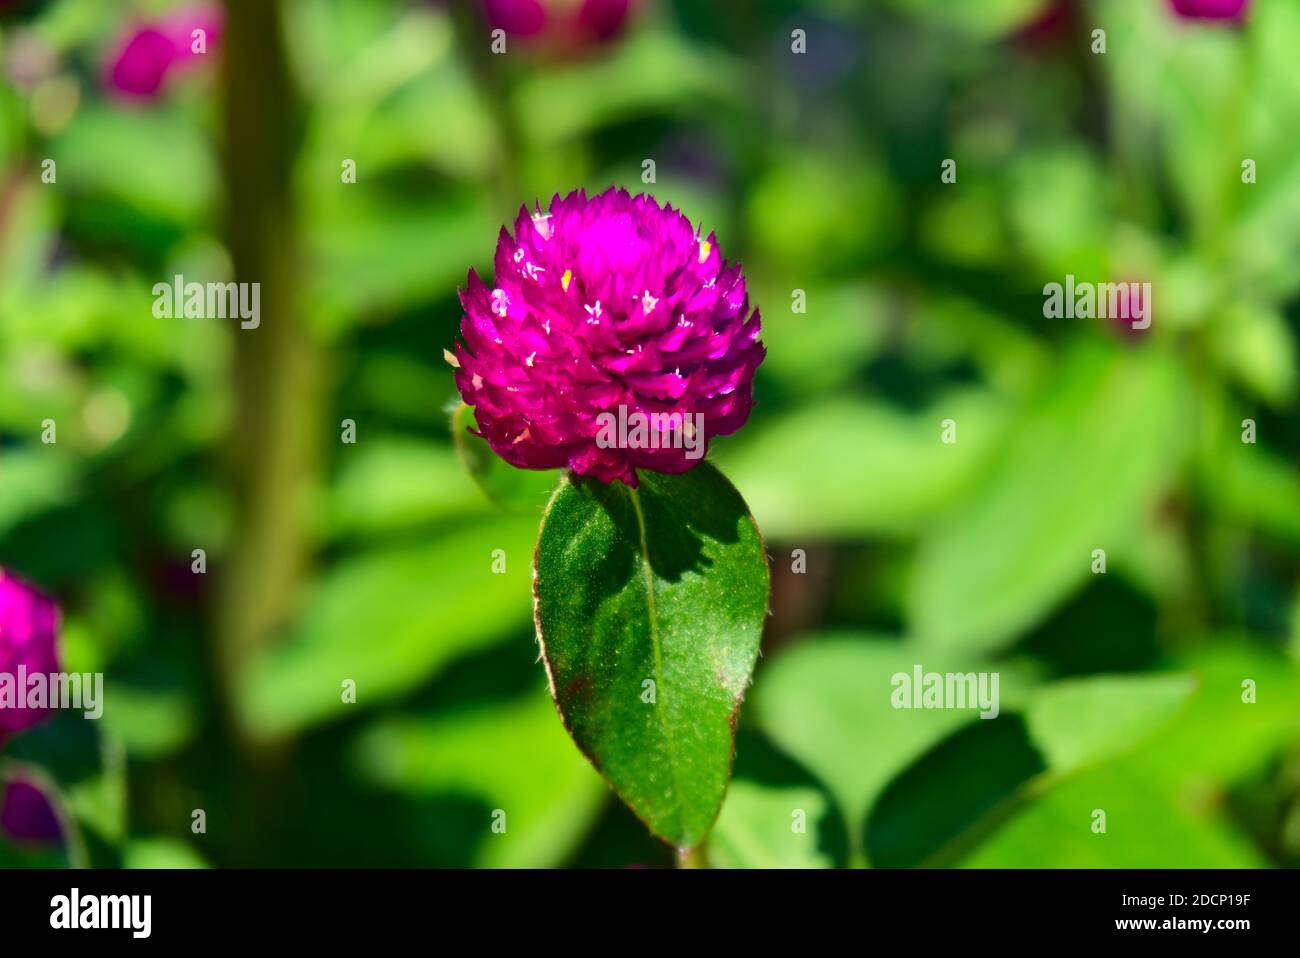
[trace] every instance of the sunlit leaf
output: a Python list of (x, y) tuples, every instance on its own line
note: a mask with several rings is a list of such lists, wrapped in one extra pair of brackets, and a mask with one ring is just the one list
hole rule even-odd
[(922, 542), (907, 600), (912, 631), (927, 644), (985, 652), (1008, 645), (1089, 576), (1095, 548), (1118, 552), (1179, 467), (1185, 434), (1180, 417), (1186, 415), (1178, 368), (1154, 352), (1128, 353), (1097, 347), (1076, 349), (1047, 391), (1024, 415), (978, 491), (939, 522)]
[(820, 821), (828, 811), (825, 797), (813, 788), (768, 788), (746, 779), (736, 779), (729, 788), (723, 808), (709, 840), (708, 855), (710, 866), (721, 868), (824, 868), (833, 865), (832, 859), (818, 848)]
[[(968, 488), (1003, 432), (1003, 411), (997, 402), (983, 393), (954, 394), (924, 414), (910, 414), (878, 402), (837, 397), (755, 425), (753, 431), (719, 452), (717, 461), (731, 474), (770, 538), (815, 537), (845, 538), (870, 534), (913, 534), (925, 519), (958, 499)], [(942, 421), (953, 417), (963, 431), (957, 444), (941, 444)]]
[(679, 849), (694, 849), (704, 840), (717, 814), (730, 773), (736, 717), (754, 665), (768, 602), (769, 574), (762, 541), (741, 497), (707, 462), (680, 476), (641, 472), (639, 488), (565, 478), (546, 510), (538, 541), (535, 570), (536, 622), (555, 700), (573, 738), (619, 794), (656, 835)]
[[(250, 727), (264, 734), (281, 733), (388, 700), (420, 685), (456, 656), (499, 640), (526, 625), (529, 616), (528, 579), (535, 519), (495, 519), (449, 533), (429, 543), (389, 548), (344, 561), (317, 580), (305, 604), (301, 620), (284, 642), (252, 664), (242, 684), (241, 708)], [(355, 704), (344, 702), (344, 682), (355, 682)]]

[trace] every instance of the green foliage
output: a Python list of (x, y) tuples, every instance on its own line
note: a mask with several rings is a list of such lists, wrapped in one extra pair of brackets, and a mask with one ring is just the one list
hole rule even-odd
[(7, 745), (0, 759), (0, 783), (7, 783), (12, 777), (21, 777), (37, 785), (54, 809), (64, 836), (62, 850), (15, 847), (0, 833), (0, 861), (9, 867), (23, 866), (46, 867), (55, 864), (77, 867), (120, 867), (126, 834), (126, 770), (121, 744), (101, 733), (98, 721), (88, 721), (75, 712), (63, 712), (48, 722), (28, 730)]
[(354, 705), (345, 701), (343, 683), (355, 682), (355, 707), (366, 708), (417, 687), (456, 657), (502, 639), (528, 621), (528, 567), (534, 523), (531, 518), (501, 520), (451, 532), (429, 543), (389, 547), (344, 562), (318, 581), (297, 630), (274, 650), (251, 664), (240, 705), (250, 726), (266, 734), (283, 733), (322, 719), (339, 716)]
[(537, 512), (546, 505), (556, 482), (556, 473), (550, 470), (542, 471), (519, 470), (511, 467), (496, 455), (485, 440), (477, 432), (472, 409), (461, 402), (452, 415), (451, 428), (457, 455), (465, 471), (472, 477), (484, 496), (498, 507), (510, 511)]
[(831, 858), (818, 848), (817, 824), (827, 811), (827, 801), (819, 791), (809, 788), (764, 788), (744, 778), (731, 784), (723, 810), (710, 836), (709, 853), (711, 866), (721, 868), (820, 868), (832, 865)]
[(657, 836), (686, 852), (703, 842), (719, 810), (729, 776), (737, 714), (754, 665), (768, 601), (768, 564), (759, 532), (739, 495), (715, 469), (704, 464), (679, 476), (640, 472), (640, 487), (563, 479), (546, 511), (538, 540), (534, 578), (537, 630), (557, 706), (574, 739), (619, 794)]
[(448, 713), (383, 720), (371, 727), (355, 744), (356, 762), (363, 776), (374, 783), (410, 795), (459, 795), (481, 802), (492, 812), (501, 811), (499, 830), (490, 827), (491, 813), (487, 817), (470, 861), (486, 867), (544, 867), (560, 865), (593, 821), (607, 789), (568, 739), (545, 692), (537, 688), (524, 697)]
[(921, 543), (909, 601), (910, 617), (918, 637), (939, 646), (987, 652), (1008, 644), (1081, 583), (1089, 573), (1093, 549), (1107, 547), (1119, 554), (1136, 521), (1149, 509), (1177, 469), (1184, 438), (1178, 424), (1184, 413), (1176, 368), (1156, 355), (1130, 355), (1087, 347), (1068, 357), (1044, 396), (1021, 419), (979, 491)]
[[(1300, 6), (1256, 1), (1242, 25), (1182, 22), (1159, 0), (1102, 0), (1051, 27), (1046, 0), (824, 0), (793, 5), (649, 2), (616, 43), (588, 49), (510, 38), (509, 56), (492, 55), (474, 3), (282, 0), (285, 70), (295, 91), (282, 144), (227, 150), (227, 124), (263, 119), (278, 90), (222, 114), (224, 42), (146, 101), (126, 103), (103, 86), (106, 63), (133, 22), (182, 4), (62, 0), (0, 15), (7, 81), (0, 88), (0, 563), (59, 599), (66, 667), (106, 673), (104, 721), (64, 714), (0, 746), (0, 777), (19, 770), (43, 783), (66, 824), (61, 848), (0, 847), (5, 865), (666, 865), (672, 855), (616, 800), (581, 752), (670, 845), (697, 846), (712, 866), (1242, 867), (1299, 865), (1300, 445), (1296, 344), (1300, 335)], [(768, 350), (749, 423), (711, 445), (712, 464), (680, 477), (644, 476), (645, 541), (630, 492), (507, 467), (474, 433), (442, 354), (456, 336), (467, 269), (491, 280), (496, 233), (527, 202), (614, 182), (677, 204), (743, 267)], [(293, 302), (250, 332), (220, 321), (153, 317), (151, 286), (174, 276), (226, 282), (238, 268)], [(1072, 273), (1080, 282), (1151, 281), (1153, 327), (1044, 317), (1042, 289)], [(1000, 676), (1000, 713), (893, 707), (892, 677), (923, 669)], [(232, 203), (232, 165), (247, 159), (256, 176), (285, 170), (270, 250), (249, 250), (240, 229), (266, 212)], [(541, 635), (571, 739), (547, 698), (528, 592), (539, 521), (558, 480), (536, 565)], [(276, 334), (299, 318), (301, 339), (264, 368)], [(201, 805), (221, 827), (195, 841), (187, 814)], [(653, 595), (663, 674), (646, 631)], [(1107, 53), (1090, 53), (1092, 22), (1107, 29)], [(807, 28), (808, 54), (789, 52), (793, 26)], [(340, 420), (357, 423), (357, 443), (339, 444)]]

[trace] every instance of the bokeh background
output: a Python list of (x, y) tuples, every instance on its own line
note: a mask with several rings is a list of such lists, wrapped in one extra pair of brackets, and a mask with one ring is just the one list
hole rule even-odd
[[(449, 3), (402, 0), (233, 0), (224, 8), (139, 0), (0, 1), (0, 562), (61, 602), (66, 668), (106, 674), (105, 719), (63, 715), (5, 744), (0, 775), (39, 784), (62, 834), (0, 837), (3, 864), (662, 866), (673, 857), (619, 805), (565, 735), (550, 703), (532, 632), (529, 567), (541, 500), (555, 476), (503, 473), (451, 437), (455, 390), (442, 354), (459, 327), (457, 291), (471, 265), (489, 274), (497, 231), (525, 202), (616, 183), (678, 205), (744, 264), (768, 348), (751, 423), (712, 452), (752, 506), (774, 561), (773, 611), (739, 731), (735, 778), (708, 853), (714, 866), (1294, 866), (1300, 863), (1300, 493), (1295, 344), (1300, 325), (1300, 3), (1256, 0), (1236, 19), (1188, 19), (1168, 0), (736, 0), (645, 0), (582, 19), (571, 4)], [(892, 709), (890, 677), (914, 666), (999, 673), (1002, 715)], [(150, 288), (176, 275), (262, 283), (260, 329), (214, 319), (155, 319)], [(1154, 324), (1043, 318), (1043, 284), (1079, 280), (1152, 282)], [(488, 15), (509, 30), (505, 55), (491, 53)], [(186, 55), (194, 26), (207, 30), (207, 52)]]

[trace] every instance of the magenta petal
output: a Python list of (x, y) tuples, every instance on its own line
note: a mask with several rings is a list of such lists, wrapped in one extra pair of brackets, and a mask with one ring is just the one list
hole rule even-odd
[[(6, 571), (0, 569), (0, 673), (17, 677), (21, 666), (29, 674), (58, 672), (57, 634), (59, 625), (59, 612), (53, 601)], [(0, 740), (29, 727), (49, 716), (51, 709), (10, 708), (0, 705)]]
[(111, 85), (122, 93), (138, 97), (153, 97), (161, 87), (167, 72), (177, 56), (177, 47), (173, 40), (161, 31), (151, 28), (145, 28), (134, 34), (128, 41), (113, 63), (109, 78)]
[(533, 36), (542, 31), (546, 21), (546, 12), (540, 0), (485, 0), (487, 18), (492, 27), (505, 30), (509, 34), (520, 36)]
[(1170, 0), (1173, 11), (1180, 16), (1190, 19), (1233, 20), (1242, 19), (1248, 7), (1250, 0)]

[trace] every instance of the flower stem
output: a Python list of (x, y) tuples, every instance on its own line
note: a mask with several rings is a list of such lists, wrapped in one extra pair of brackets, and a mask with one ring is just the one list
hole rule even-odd
[(704, 869), (709, 867), (706, 858), (703, 845), (691, 850), (678, 850), (677, 857), (677, 868), (682, 869)]
[(224, 563), (216, 645), (225, 708), (238, 737), (246, 746), (257, 730), (245, 728), (234, 703), (243, 668), (282, 626), (295, 600), (311, 550), (302, 512), (315, 484), (321, 415), (321, 351), (307, 326), (300, 301), (301, 260), (297, 213), (291, 183), (301, 132), (301, 108), (289, 69), (281, 3), (264, 0), (226, 0), (228, 24), (223, 53), (224, 170), (230, 215), (227, 230), (236, 279), (261, 285), (261, 326), (247, 329), (232, 325), (234, 414), (227, 450), (234, 494), (237, 528), (232, 548)]

